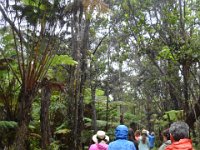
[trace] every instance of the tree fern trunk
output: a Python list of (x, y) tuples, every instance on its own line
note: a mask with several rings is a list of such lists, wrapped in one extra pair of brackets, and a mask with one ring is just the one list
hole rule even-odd
[(29, 149), (28, 135), (29, 135), (28, 131), (28, 127), (30, 120), (31, 107), (32, 101), (34, 97), (34, 93), (33, 91), (25, 92), (22, 90), (21, 89), (18, 100), (19, 100), (18, 109), (19, 110), (18, 115), (18, 126), (16, 135), (14, 143), (14, 146), (16, 150), (25, 150)]
[(44, 86), (46, 87), (43, 87), (42, 91), (41, 106), (40, 118), (41, 122), (41, 133), (42, 137), (41, 146), (43, 150), (47, 150), (50, 144), (50, 136), (51, 138), (50, 131), (49, 114), (49, 110), (50, 102), (51, 92), (49, 87), (48, 86)]

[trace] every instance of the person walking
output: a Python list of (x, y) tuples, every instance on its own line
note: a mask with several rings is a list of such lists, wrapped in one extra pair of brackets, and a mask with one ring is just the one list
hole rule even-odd
[(91, 145), (89, 149), (90, 150), (107, 150), (108, 149), (108, 145), (107, 142), (109, 142), (109, 138), (104, 131), (99, 131), (94, 135), (93, 135), (92, 139), (94, 143), (94, 144)]
[(115, 130), (115, 134), (116, 140), (110, 143), (108, 147), (108, 150), (136, 150), (134, 143), (130, 141), (128, 141), (128, 130), (127, 126), (123, 125), (119, 125)]
[(166, 147), (165, 150), (194, 150), (192, 146), (192, 141), (193, 140), (189, 139), (189, 125), (188, 127), (187, 123), (180, 121), (179, 121), (172, 123), (169, 130), (170, 134), (170, 137), (172, 144)]
[(166, 147), (171, 144), (170, 136), (169, 129), (167, 129), (163, 131), (162, 134), (163, 139), (163, 143), (159, 148), (158, 150), (165, 150)]
[(139, 141), (139, 139), (141, 136), (140, 130), (136, 130), (134, 134), (135, 136), (136, 141)]
[(155, 144), (155, 133), (153, 132), (150, 133), (152, 134), (148, 134), (149, 141), (149, 145), (150, 149), (154, 149), (153, 148)]
[(144, 130), (143, 128), (141, 135), (141, 137), (139, 139), (139, 145), (138, 146), (139, 150), (150, 150), (149, 141), (147, 130)]
[(135, 138), (134, 132), (132, 128), (130, 128), (128, 132), (128, 140), (134, 143), (134, 144), (136, 148), (136, 150), (138, 150), (138, 142)]

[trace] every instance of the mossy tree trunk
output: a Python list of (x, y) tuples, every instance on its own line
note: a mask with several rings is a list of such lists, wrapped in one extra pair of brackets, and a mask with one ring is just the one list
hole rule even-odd
[(72, 27), (71, 25), (72, 31), (72, 58), (79, 63), (75, 66), (71, 66), (70, 73), (69, 81), (68, 106), (68, 123), (71, 130), (70, 134), (69, 145), (68, 145), (70, 149), (74, 149), (78, 150), (82, 149), (82, 142), (81, 138), (82, 132), (84, 125), (83, 119), (84, 101), (83, 103), (86, 77), (86, 72), (87, 66), (86, 59), (88, 47), (89, 31), (89, 27), (90, 23), (89, 19), (83, 17), (83, 7), (82, 0), (75, 0), (74, 3), (73, 9), (73, 13), (71, 17)]
[(50, 144), (50, 137), (51, 139), (50, 129), (49, 112), (50, 103), (51, 93), (50, 87), (47, 85), (43, 87), (42, 90), (41, 107), (40, 115), (41, 127), (41, 146), (43, 150), (48, 150), (48, 148)]
[(15, 139), (14, 144), (16, 150), (25, 150), (29, 149), (29, 148), (28, 135), (29, 137), (28, 127), (31, 117), (31, 108), (32, 102), (34, 98), (35, 94), (35, 92), (34, 90), (30, 91), (26, 91), (22, 89), (19, 95), (18, 102), (19, 100), (18, 107), (18, 126), (16, 135)]

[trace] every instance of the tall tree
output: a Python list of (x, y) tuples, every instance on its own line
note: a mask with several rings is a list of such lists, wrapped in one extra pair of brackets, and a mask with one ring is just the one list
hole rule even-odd
[[(17, 115), (18, 127), (15, 142), (15, 149), (25, 150), (29, 148), (28, 141), (28, 127), (31, 117), (31, 112), (32, 104), (36, 95), (41, 82), (45, 75), (47, 71), (52, 59), (54, 55), (54, 50), (57, 45), (55, 35), (55, 29), (58, 24), (57, 19), (54, 15), (55, 9), (54, 5), (48, 1), (31, 1), (23, 1), (19, 2), (15, 1), (6, 1), (0, 5), (0, 9), (2, 16), (5, 21), (5, 26), (10, 26), (13, 33), (14, 45), (17, 62), (19, 73), (14, 70), (11, 65), (10, 67), (21, 86), (18, 98), (18, 111)], [(1, 53), (4, 57), (5, 52), (2, 49)], [(13, 4), (13, 6), (8, 4)]]

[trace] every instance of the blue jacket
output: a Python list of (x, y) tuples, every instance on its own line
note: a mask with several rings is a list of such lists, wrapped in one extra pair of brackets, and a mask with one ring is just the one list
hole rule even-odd
[(115, 133), (116, 139), (115, 141), (110, 143), (108, 147), (108, 150), (136, 150), (135, 146), (133, 142), (127, 140), (128, 138), (128, 128), (124, 125), (120, 125), (116, 128)]
[(155, 140), (155, 136), (151, 135), (148, 135), (149, 140), (149, 144), (150, 148), (153, 148), (154, 146)]

